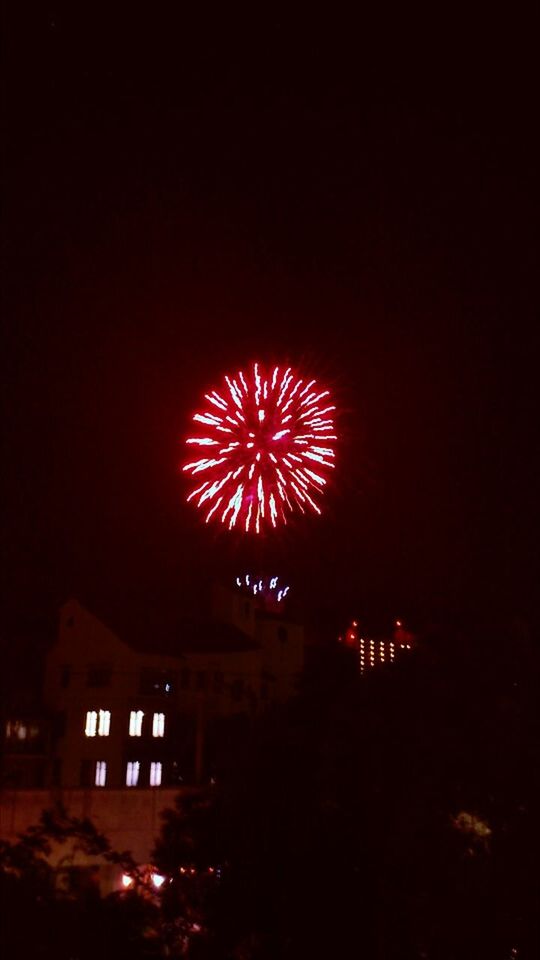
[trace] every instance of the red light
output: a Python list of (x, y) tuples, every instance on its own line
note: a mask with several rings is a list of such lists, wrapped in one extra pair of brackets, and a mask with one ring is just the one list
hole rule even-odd
[(182, 466), (196, 481), (187, 499), (205, 511), (205, 521), (219, 520), (230, 529), (236, 526), (248, 532), (260, 533), (262, 529), (285, 523), (289, 513), (297, 509), (304, 513), (310, 509), (320, 514), (319, 502), (330, 471), (335, 465), (333, 412), (336, 408), (330, 401), (329, 391), (320, 389), (314, 380), (307, 382), (292, 372), (291, 368), (266, 370), (256, 362), (250, 371), (225, 378), (222, 390), (205, 394), (206, 405), (202, 412), (194, 415), (193, 420), (205, 428), (200, 433), (187, 439), (187, 445), (212, 449)]

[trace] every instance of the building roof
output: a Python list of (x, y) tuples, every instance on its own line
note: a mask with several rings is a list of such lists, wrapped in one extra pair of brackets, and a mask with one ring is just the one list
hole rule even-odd
[(146, 616), (134, 605), (121, 605), (114, 602), (88, 606), (81, 604), (117, 636), (126, 645), (137, 652), (181, 657), (188, 654), (235, 653), (260, 649), (260, 645), (255, 640), (233, 625), (205, 617), (182, 617), (169, 609), (159, 609), (155, 617)]
[(141, 652), (151, 652), (165, 654), (170, 656), (192, 654), (226, 653), (243, 652), (260, 649), (260, 645), (233, 625), (214, 621), (196, 621), (182, 620), (164, 629), (156, 629), (155, 625), (143, 632), (138, 632), (138, 636), (128, 635), (122, 636), (130, 646)]

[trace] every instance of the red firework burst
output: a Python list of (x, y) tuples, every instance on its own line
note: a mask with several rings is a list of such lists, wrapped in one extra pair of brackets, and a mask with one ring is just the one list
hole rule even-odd
[(211, 455), (189, 461), (182, 469), (202, 482), (191, 491), (187, 499), (206, 511), (205, 521), (218, 520), (230, 528), (241, 527), (247, 532), (260, 532), (264, 528), (286, 521), (289, 511), (310, 509), (321, 512), (317, 502), (327, 481), (327, 474), (334, 466), (334, 429), (329, 391), (320, 389), (314, 379), (308, 382), (298, 377), (290, 368), (283, 370), (277, 367), (267, 372), (256, 362), (251, 371), (231, 377), (225, 376), (223, 389), (206, 394), (207, 407), (192, 419), (206, 428), (199, 435), (188, 438), (186, 444), (211, 449)]

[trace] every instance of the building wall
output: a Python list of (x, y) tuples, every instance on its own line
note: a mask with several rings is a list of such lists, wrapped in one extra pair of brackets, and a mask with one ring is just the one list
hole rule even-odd
[[(270, 702), (293, 696), (303, 664), (303, 629), (274, 617), (263, 617), (249, 598), (224, 592), (220, 602), (222, 619), (241, 630), (252, 642), (252, 648), (181, 653), (174, 657), (134, 650), (97, 618), (75, 601), (68, 601), (60, 611), (58, 638), (47, 659), (44, 689), (45, 706), (56, 719), (48, 784), (69, 788), (91, 785), (95, 778), (95, 766), (98, 761), (106, 762), (106, 788), (118, 789), (126, 785), (127, 762), (140, 762), (138, 788), (149, 785), (150, 763), (162, 763), (162, 785), (185, 784), (201, 778), (204, 753), (205, 728), (214, 720), (240, 713), (255, 714)], [(107, 736), (86, 736), (85, 732), (87, 711), (109, 711), (110, 728)], [(129, 736), (130, 711), (143, 711), (143, 737)], [(165, 714), (165, 735), (161, 738), (151, 736), (153, 713)]]
[[(207, 739), (213, 738), (212, 723), (241, 714), (255, 714), (273, 702), (293, 696), (303, 664), (303, 629), (273, 614), (266, 614), (253, 598), (227, 591), (216, 592), (213, 611), (216, 621), (234, 626), (246, 637), (245, 649), (218, 648), (209, 652), (190, 651), (171, 656), (135, 649), (74, 599), (61, 607), (57, 640), (47, 656), (43, 692), (43, 710), (39, 716), (40, 750), (33, 741), (11, 744), (11, 752), (4, 750), (0, 804), (0, 837), (9, 840), (39, 822), (42, 811), (61, 804), (71, 816), (89, 818), (117, 851), (129, 850), (139, 865), (147, 864), (161, 824), (160, 811), (174, 805), (175, 798), (192, 792), (194, 783), (201, 781)], [(96, 858), (89, 858), (64, 846), (55, 848), (50, 860), (56, 866), (63, 859), (74, 866), (98, 866), (102, 892), (121, 889), (121, 869)], [(108, 736), (86, 736), (87, 711), (110, 711), (110, 726)], [(130, 712), (143, 710), (143, 737), (129, 736)], [(164, 775), (161, 786), (148, 787), (149, 763), (162, 762)], [(128, 760), (141, 762), (138, 786), (126, 786), (126, 765)], [(106, 788), (93, 785), (96, 761), (107, 762)], [(165, 714), (164, 737), (152, 737), (153, 713)], [(44, 783), (41, 789), (13, 789), (9, 774), (22, 787)], [(85, 770), (89, 777), (88, 785), (80, 783)]]
[[(18, 835), (39, 822), (43, 810), (55, 808), (60, 802), (70, 816), (90, 819), (94, 826), (107, 837), (113, 849), (120, 852), (129, 851), (138, 865), (150, 864), (152, 850), (161, 828), (161, 814), (163, 810), (175, 807), (175, 800), (190, 791), (166, 790), (143, 790), (139, 791), (113, 790), (106, 791), (74, 789), (61, 791), (53, 790), (0, 790), (0, 838), (12, 842), (18, 840)], [(67, 863), (74, 866), (96, 865), (100, 872), (100, 883), (103, 893), (121, 889), (122, 868), (109, 864), (98, 856), (93, 857), (72, 850), (69, 844), (53, 845), (50, 860), (55, 868)]]

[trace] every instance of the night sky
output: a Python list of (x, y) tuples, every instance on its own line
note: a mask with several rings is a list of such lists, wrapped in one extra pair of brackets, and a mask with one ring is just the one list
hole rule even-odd
[[(537, 423), (532, 410), (537, 391), (535, 237), (537, 187), (535, 79), (526, 40), (503, 29), (461, 33), (424, 23), (427, 39), (410, 48), (395, 23), (391, 37), (374, 27), (282, 20), (222, 21), (144, 14), (49, 4), (8, 26), (5, 45), (3, 295), (7, 334), (4, 346), (3, 618), (7, 635), (17, 621), (53, 617), (58, 605), (73, 594), (97, 611), (116, 605), (139, 610), (145, 618), (198, 601), (196, 586), (212, 575), (232, 576), (251, 562), (284, 574), (312, 612), (346, 618), (360, 609), (375, 617), (404, 614), (415, 620), (475, 616), (532, 616), (536, 581)], [(338, 397), (341, 437), (338, 471), (322, 517), (303, 520), (256, 546), (206, 527), (184, 501), (181, 442), (200, 396), (226, 372), (256, 359), (308, 366)]]

